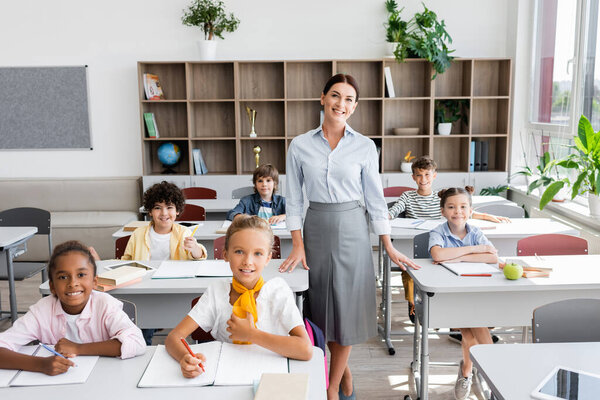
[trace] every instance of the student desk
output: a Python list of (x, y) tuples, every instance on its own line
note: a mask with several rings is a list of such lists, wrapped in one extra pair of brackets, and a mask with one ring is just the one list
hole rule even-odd
[[(226, 234), (224, 233), (217, 233), (217, 230), (222, 228), (224, 220), (212, 221), (200, 221), (200, 225), (194, 235), (198, 242), (206, 247), (209, 259), (214, 258), (214, 240)], [(290, 231), (286, 229), (274, 229), (273, 233), (280, 238), (281, 252), (281, 257), (286, 258), (291, 253), (292, 247), (292, 240)], [(131, 235), (133, 232), (125, 232), (122, 228), (111, 235), (115, 240), (121, 237)], [(193, 227), (189, 228), (193, 230)]]
[[(495, 204), (517, 204), (501, 196), (493, 195), (495, 196), (489, 196), (473, 195), (472, 198), (472, 205), (474, 209), (480, 206)], [(393, 197), (385, 197), (386, 203), (394, 202), (398, 200), (399, 196)]]
[(591, 343), (560, 343), (528, 344), (478, 345), (471, 348), (471, 357), (480, 374), (484, 377), (497, 399), (501, 400), (524, 399), (529, 399), (531, 393), (551, 371), (555, 366), (561, 366), (596, 374), (600, 374), (600, 343), (595, 342)]
[[(427, 400), (429, 358), (428, 335), (428, 328), (508, 326), (530, 326), (533, 311), (536, 307), (556, 301), (575, 298), (600, 298), (600, 255), (578, 255), (576, 256), (544, 256), (552, 265), (554, 269), (549, 278), (520, 279), (515, 281), (507, 280), (501, 272), (490, 277), (460, 277), (427, 259), (419, 260), (420, 270), (407, 269), (413, 279), (415, 287), (415, 302), (417, 319), (414, 334), (414, 349), (413, 360), (411, 364), (419, 394), (422, 400)], [(513, 370), (519, 363), (515, 362), (510, 369), (504, 368), (505, 373), (510, 370), (511, 378), (519, 374)], [(508, 396), (510, 400), (524, 397)], [(503, 349), (506, 345), (495, 345)], [(550, 372), (544, 369), (541, 374)]]
[[(124, 360), (111, 357), (100, 357), (86, 383), (82, 384), (51, 386), (14, 387), (0, 389), (0, 397), (4, 400), (43, 399), (67, 399), (84, 398), (90, 400), (103, 400), (114, 399), (145, 400), (183, 399), (222, 400), (230, 399), (241, 400), (252, 400), (254, 396), (252, 386), (216, 386), (161, 388), (137, 388), (137, 385), (153, 355), (156, 347), (148, 347), (144, 355)], [(321, 348), (314, 347), (312, 360), (308, 361), (289, 360), (289, 372), (294, 373), (309, 373), (309, 393), (308, 398), (312, 400), (325, 400), (326, 396), (323, 354)]]
[[(231, 279), (227, 278), (202, 277), (183, 279), (151, 279), (151, 273), (149, 273), (138, 283), (108, 292), (115, 297), (133, 302), (137, 309), (137, 325), (141, 328), (173, 328), (186, 316), (191, 308), (191, 300), (205, 292), (208, 286), (217, 279)], [(279, 273), (278, 268), (283, 260), (271, 260), (263, 271), (263, 278), (267, 280), (277, 277), (282, 277), (296, 294), (296, 302), (302, 312), (302, 292), (308, 289), (308, 271), (303, 268), (297, 268), (291, 273)], [(41, 294), (50, 294), (48, 282), (44, 282), (39, 288)], [(111, 264), (115, 261), (99, 261), (98, 266), (98, 274), (104, 270), (103, 265)], [(158, 267), (160, 262), (146, 262), (154, 267)]]
[[(15, 287), (14, 280), (14, 271), (13, 258), (17, 256), (18, 249), (17, 248), (22, 245), (26, 248), (26, 242), (38, 232), (37, 227), (0, 227), (0, 253), (4, 255), (6, 261), (9, 289), (10, 317), (13, 323), (17, 318), (17, 308)], [(0, 310), (0, 317), (2, 313)]]

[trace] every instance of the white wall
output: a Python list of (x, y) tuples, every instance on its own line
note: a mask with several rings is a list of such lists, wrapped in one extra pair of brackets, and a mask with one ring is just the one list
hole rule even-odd
[[(0, 66), (88, 65), (93, 151), (0, 151), (0, 177), (44, 177), (133, 176), (142, 174), (136, 62), (140, 60), (197, 60), (195, 40), (200, 32), (179, 23), (183, 9), (189, 0), (108, 0), (100, 1), (78, 0), (21, 0), (3, 3), (0, 15), (0, 36), (4, 39), (0, 54)], [(383, 23), (386, 18), (383, 0), (307, 0), (297, 1), (275, 0), (225, 0), (226, 6), (242, 21), (239, 29), (219, 43), (219, 59), (247, 59), (379, 58), (385, 54)], [(454, 40), (455, 55), (467, 57), (510, 57), (514, 55), (514, 10), (517, 0), (429, 0), (427, 5), (446, 21), (447, 28)], [(405, 7), (405, 17), (421, 10), (421, 1), (400, 1)]]

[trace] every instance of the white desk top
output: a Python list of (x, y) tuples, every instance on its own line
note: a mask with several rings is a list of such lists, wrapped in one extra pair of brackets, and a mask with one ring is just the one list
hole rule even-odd
[(34, 235), (38, 231), (37, 227), (0, 227), (0, 250), (3, 250), (4, 248), (9, 247), (15, 243), (21, 240)]
[[(110, 291), (112, 295), (127, 294), (164, 294), (201, 293), (205, 292), (208, 286), (217, 279), (231, 279), (229, 278), (200, 277), (183, 279), (151, 279), (152, 273), (147, 273), (141, 282), (128, 286)], [(300, 292), (308, 289), (308, 271), (301, 267), (296, 267), (292, 273), (280, 273), (278, 267), (285, 260), (271, 260), (263, 271), (263, 276), (266, 281), (278, 276), (283, 278), (289, 285), (293, 292)], [(116, 261), (101, 261), (97, 263), (98, 269), (98, 274), (104, 272), (104, 265), (112, 264)], [(50, 294), (48, 282), (45, 282), (39, 286), (40, 293), (45, 294)], [(144, 262), (156, 267), (161, 263), (159, 262)]]
[(562, 366), (597, 374), (600, 374), (600, 343), (550, 343), (546, 344), (524, 344), (478, 345), (471, 348), (470, 353), (475, 365), (485, 378), (496, 395), (501, 399), (513, 400), (524, 399), (530, 399), (530, 394), (555, 366)]
[(206, 212), (227, 212), (235, 207), (239, 203), (240, 199), (187, 199), (185, 204), (190, 204), (200, 206), (204, 208)]
[(495, 292), (504, 292), (558, 290), (594, 289), (600, 288), (600, 255), (574, 255), (569, 256), (543, 256), (554, 267), (548, 278), (521, 278), (514, 281), (506, 279), (501, 271), (489, 277), (459, 277), (440, 265), (434, 265), (430, 259), (419, 259), (415, 262), (423, 268), (416, 270), (408, 269), (408, 273), (423, 290), (434, 293)]
[[(485, 205), (494, 204), (515, 204), (515, 203), (501, 196), (489, 196), (473, 195), (472, 198), (473, 207), (481, 206)], [(387, 203), (398, 200), (399, 196), (393, 197), (385, 197), (386, 204)]]
[[(148, 347), (144, 355), (125, 360), (109, 357), (100, 357), (90, 376), (85, 384), (77, 385), (44, 386), (28, 387), (13, 387), (0, 389), (0, 398), (5, 400), (42, 399), (68, 399), (83, 398), (91, 400), (123, 399), (142, 400), (188, 399), (195, 398), (205, 400), (223, 400), (227, 399), (246, 400), (251, 400), (255, 397), (251, 386), (215, 386), (172, 388), (137, 388), (137, 384), (152, 356), (156, 347)], [(304, 373), (309, 373), (309, 398), (317, 400), (326, 399), (323, 354), (322, 350), (315, 347), (313, 351), (313, 359), (307, 362), (294, 360), (289, 360), (289, 372)]]

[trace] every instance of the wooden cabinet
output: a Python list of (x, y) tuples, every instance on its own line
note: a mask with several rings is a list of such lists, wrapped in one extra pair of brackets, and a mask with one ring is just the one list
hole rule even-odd
[[(487, 141), (489, 150), (488, 169), (494, 171), (507, 171), (511, 90), (511, 59), (455, 59), (447, 71), (431, 80), (433, 73), (430, 63), (423, 60), (411, 59), (399, 64), (392, 58), (373, 60), (216, 61), (212, 62), (138, 62), (138, 74), (144, 175), (158, 175), (164, 170), (157, 157), (157, 150), (161, 143), (174, 142), (182, 151), (181, 161), (172, 169), (179, 175), (194, 175), (192, 149), (200, 149), (210, 174), (251, 174), (255, 165), (253, 149), (257, 144), (261, 147), (260, 162), (274, 164), (284, 175), (287, 147), (294, 137), (318, 126), (320, 118), (320, 94), (325, 83), (334, 73), (346, 73), (354, 76), (359, 83), (360, 93), (359, 105), (348, 123), (356, 130), (373, 139), (381, 151), (380, 173), (399, 172), (402, 159), (409, 149), (416, 156), (429, 154), (437, 161), (440, 171), (455, 172), (469, 172), (471, 141)], [(462, 100), (467, 122), (456, 121), (449, 137), (437, 134), (434, 116), (436, 107), (443, 100)], [(166, 100), (145, 100), (143, 84), (143, 73), (158, 74)], [(143, 116), (144, 111), (154, 113), (160, 135), (158, 139), (147, 137)], [(396, 98), (386, 97), (384, 67), (390, 67)], [(250, 124), (246, 114), (247, 105), (257, 111), (255, 127), (258, 138), (249, 138)], [(397, 135), (394, 128), (419, 128), (408, 135)]]

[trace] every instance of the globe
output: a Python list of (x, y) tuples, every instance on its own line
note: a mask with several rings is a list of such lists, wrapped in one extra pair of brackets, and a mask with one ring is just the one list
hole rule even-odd
[(171, 142), (167, 142), (159, 146), (157, 151), (157, 155), (159, 160), (163, 165), (168, 166), (172, 166), (176, 164), (180, 160), (181, 156), (181, 152), (179, 146)]

